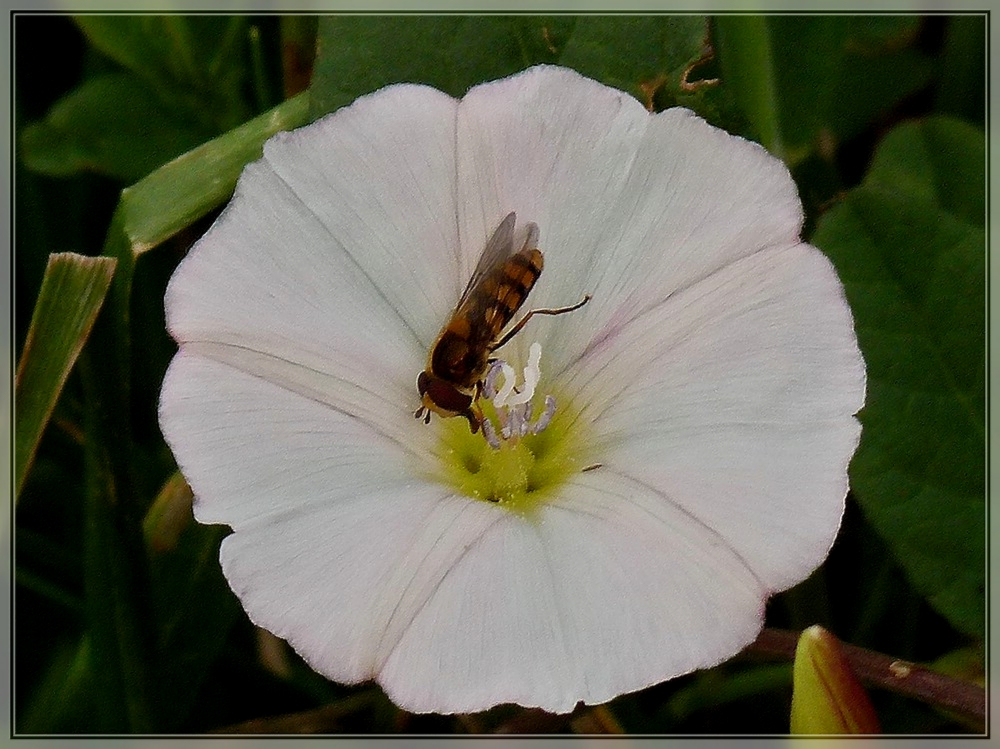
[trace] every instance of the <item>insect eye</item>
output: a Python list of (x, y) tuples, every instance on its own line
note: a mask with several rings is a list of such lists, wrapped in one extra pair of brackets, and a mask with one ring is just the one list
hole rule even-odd
[(427, 394), (438, 407), (456, 413), (461, 413), (470, 407), (473, 401), (473, 397), (458, 390), (452, 385), (442, 380), (428, 379), (425, 384)]
[(427, 391), (429, 383), (429, 379), (428, 375), (426, 371), (422, 371), (418, 376), (417, 381), (417, 388), (419, 393), (422, 397)]

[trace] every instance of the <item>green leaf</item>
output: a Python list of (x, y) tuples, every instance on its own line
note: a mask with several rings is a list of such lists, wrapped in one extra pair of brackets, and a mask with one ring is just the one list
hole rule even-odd
[[(427, 84), (457, 97), (478, 82), (510, 74), (530, 64), (544, 53), (539, 49), (524, 49), (516, 29), (531, 22), (515, 16), (331, 16), (320, 18), (317, 39), (317, 54), (311, 88), (313, 116), (319, 116), (352, 102), (355, 98), (390, 84), (406, 82)], [(548, 51), (549, 62), (555, 58)]]
[(164, 86), (172, 85), (173, 81), (195, 76), (197, 64), (185, 17), (153, 15), (80, 15), (74, 19), (90, 44), (120, 65), (149, 81)]
[(91, 258), (69, 253), (59, 253), (50, 256), (19, 363), (15, 380), (15, 479), (17, 494), (21, 490), (43, 432), (66, 380), (88, 336), (103, 302), (115, 269), (115, 260), (107, 258)]
[(688, 684), (677, 689), (659, 710), (661, 716), (668, 719), (671, 726), (686, 720), (693, 714), (743, 700), (759, 699), (765, 692), (787, 690), (792, 680), (792, 669), (789, 663), (780, 663), (750, 666), (731, 673), (716, 669), (698, 672)]
[(219, 563), (219, 545), (229, 529), (219, 526), (207, 526), (196, 523), (192, 513), (192, 493), (180, 473), (175, 473), (166, 483), (147, 514), (144, 527), (151, 563), (151, 578), (158, 630), (158, 648), (164, 655), (158, 690), (171, 707), (165, 730), (177, 730), (183, 726), (199, 694), (199, 688), (222, 651), (231, 628), (241, 614), (240, 605), (223, 577)]
[(773, 153), (794, 166), (815, 151), (829, 151), (829, 143), (853, 137), (908, 96), (929, 83), (933, 72), (932, 61), (912, 47), (920, 20), (914, 16), (852, 17), (840, 15), (791, 15), (760, 17), (731, 15), (715, 18), (715, 45), (725, 86), (731, 89), (746, 114), (755, 137)]
[(914, 95), (931, 82), (934, 71), (934, 63), (922, 53), (908, 46), (898, 50), (889, 43), (883, 51), (845, 55), (836, 86), (819, 135), (824, 131), (833, 135), (836, 140), (843, 141), (858, 135), (887, 115), (907, 97)]
[(94, 345), (80, 361), (87, 413), (84, 446), (85, 464), (84, 475), (85, 495), (83, 541), (83, 573), (88, 632), (92, 649), (93, 700), (95, 709), (91, 733), (149, 733), (158, 723), (156, 712), (167, 707), (154, 694), (159, 683), (149, 598), (149, 579), (138, 514), (141, 500), (135, 489), (134, 445), (120, 392), (126, 380), (115, 365), (116, 358), (110, 350), (115, 317), (106, 311), (95, 328)]
[(214, 132), (230, 129), (247, 118), (249, 111), (244, 102), (243, 84), (247, 73), (247, 20), (244, 16), (202, 15), (105, 15), (76, 16), (76, 22), (92, 45), (151, 86), (152, 94), (170, 106), (180, 109), (182, 119), (192, 117)]
[(986, 23), (988, 17), (984, 14), (974, 15), (956, 15), (948, 18), (944, 48), (941, 61), (936, 107), (939, 112), (964, 118), (979, 125), (983, 125), (988, 88), (985, 81), (987, 67), (984, 63), (987, 34)]
[(876, 734), (880, 732), (878, 720), (867, 694), (854, 674), (835, 637), (821, 627), (813, 626), (803, 631), (797, 645), (793, 670), (793, 690), (790, 721), (790, 733), (812, 735), (849, 734)]
[(547, 34), (558, 51), (558, 62), (606, 84), (626, 91), (648, 104), (654, 89), (669, 103), (674, 103), (680, 94), (681, 76), (685, 69), (701, 56), (707, 33), (707, 20), (703, 15), (673, 16), (582, 16), (576, 19), (563, 44), (555, 34)]
[(247, 21), (244, 17), (200, 16), (99, 15), (78, 17), (77, 21), (90, 43), (127, 70), (91, 77), (56, 103), (43, 121), (27, 126), (20, 141), (26, 165), (49, 175), (66, 176), (88, 169), (129, 182), (220, 133), (235, 127), (249, 116), (245, 89), (249, 52)]
[(974, 227), (984, 228), (986, 218), (985, 183), (986, 154), (984, 137), (978, 129), (949, 118), (938, 117), (925, 120), (920, 126), (908, 125), (898, 129), (880, 145), (866, 178), (866, 185), (886, 193), (897, 192), (920, 202), (932, 204), (936, 210), (949, 214)]
[(38, 685), (33, 691), (21, 719), (14, 725), (17, 735), (68, 733), (87, 732), (93, 728), (89, 715), (92, 710), (90, 699), (93, 687), (92, 674), (93, 670), (92, 651), (88, 638), (84, 636), (74, 644), (61, 644), (56, 650)]
[(835, 262), (854, 314), (858, 339), (867, 363), (868, 387), (861, 442), (851, 466), (852, 488), (868, 519), (887, 542), (917, 590), (959, 630), (981, 638), (985, 632), (985, 237), (983, 223), (985, 176), (984, 135), (978, 130), (955, 120), (934, 118), (897, 127), (880, 145), (868, 178), (822, 219), (813, 240)]
[(933, 663), (927, 664), (932, 670), (961, 680), (980, 685), (985, 687), (985, 661), (983, 649), (979, 647), (966, 647), (951, 651), (936, 659)]
[(534, 64), (560, 63), (646, 100), (646, 85), (670, 85), (676, 92), (683, 68), (699, 56), (706, 29), (705, 17), (561, 16), (400, 16), (390, 17), (336, 16), (320, 19), (317, 57), (312, 87), (314, 117), (351, 103), (357, 97), (393, 83), (410, 82), (429, 84), (455, 97), (461, 97), (473, 85), (515, 73)]
[(28, 168), (53, 176), (67, 176), (82, 171), (92, 171), (128, 181), (137, 179), (164, 163), (210, 138), (213, 132), (193, 120), (185, 121), (153, 94), (148, 86), (132, 75), (115, 73), (91, 78), (55, 104), (43, 121), (26, 126), (21, 139), (21, 154)]

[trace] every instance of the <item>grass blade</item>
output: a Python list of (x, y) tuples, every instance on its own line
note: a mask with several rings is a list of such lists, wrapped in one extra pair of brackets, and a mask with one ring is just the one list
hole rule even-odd
[(67, 378), (89, 334), (109, 288), (116, 264), (114, 258), (93, 258), (70, 253), (58, 253), (50, 256), (17, 370), (15, 385), (15, 466), (16, 490), (19, 495), (39, 442)]

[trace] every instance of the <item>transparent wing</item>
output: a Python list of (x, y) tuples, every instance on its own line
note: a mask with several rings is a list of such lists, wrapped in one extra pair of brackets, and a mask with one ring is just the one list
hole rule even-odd
[[(506, 267), (509, 260), (516, 255), (536, 253), (539, 234), (538, 226), (532, 222), (525, 225), (524, 241), (515, 243), (515, 213), (511, 212), (505, 217), (487, 243), (470, 280), (456, 308), (454, 317), (468, 320), (468, 346), (474, 350), (487, 350), (522, 304), (530, 289), (519, 289), (517, 284), (504, 283), (507, 273)], [(518, 295), (517, 300), (511, 304), (507, 297), (512, 294)]]
[[(469, 296), (471, 291), (492, 271), (500, 267), (515, 253), (514, 242), (514, 229), (516, 221), (516, 214), (512, 211), (503, 219), (486, 244), (475, 269), (455, 309), (460, 308)], [(537, 242), (537, 228), (534, 232), (535, 237), (534, 241)], [(529, 241), (532, 233), (529, 232)]]

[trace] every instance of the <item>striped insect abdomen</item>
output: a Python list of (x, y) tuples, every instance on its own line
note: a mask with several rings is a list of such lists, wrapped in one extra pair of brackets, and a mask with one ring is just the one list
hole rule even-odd
[(469, 293), (445, 327), (431, 351), (430, 372), (463, 388), (471, 388), (484, 377), (489, 357), (504, 328), (522, 306), (543, 268), (543, 254), (536, 248), (525, 249), (509, 257), (503, 264), (486, 275)]

